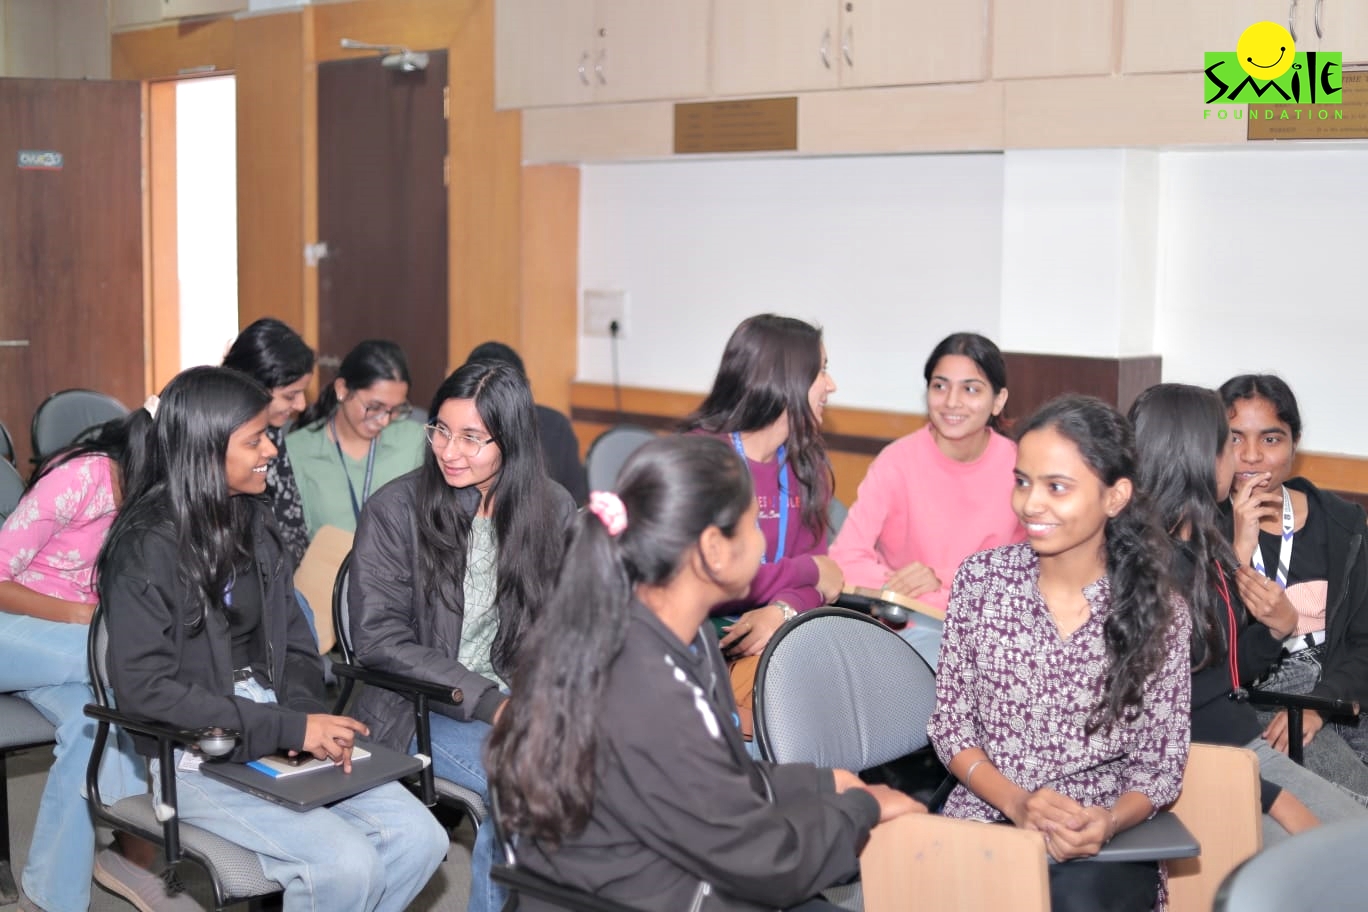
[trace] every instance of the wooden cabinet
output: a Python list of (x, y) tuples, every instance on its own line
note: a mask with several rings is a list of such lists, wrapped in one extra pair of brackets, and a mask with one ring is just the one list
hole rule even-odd
[(826, 89), (978, 81), (987, 77), (987, 32), (986, 3), (919, 0), (726, 0), (715, 5), (713, 28), (713, 93), (720, 95), (759, 94)]
[(110, 28), (116, 29), (156, 23), (162, 21), (164, 0), (110, 0), (109, 6)]
[(1111, 0), (1012, 0), (994, 4), (992, 19), (992, 76), (999, 79), (1112, 74), (1115, 70), (1114, 47), (1115, 5)]
[[(1194, 3), (1190, 0), (1123, 0), (1123, 36), (1121, 69), (1123, 73), (1195, 72), (1203, 70), (1205, 51), (1233, 51), (1243, 30), (1255, 22), (1266, 20), (1286, 25), (1291, 12), (1308, 24), (1305, 30), (1299, 21), (1294, 30), (1299, 40), (1305, 40), (1309, 30), (1309, 17), (1303, 15), (1313, 7), (1315, 0), (1251, 0)], [(1357, 4), (1362, 0), (1347, 0), (1346, 5)]]
[(706, 96), (708, 89), (708, 35), (710, 0), (675, 0), (647, 3), (637, 0), (496, 0), (496, 105), (505, 108)]
[(226, 14), (244, 11), (249, 8), (249, 0), (162, 0), (162, 17), (167, 19)]
[[(1305, 28), (1298, 27), (1298, 50), (1311, 50), (1342, 51), (1344, 64), (1368, 64), (1368, 0), (1322, 0), (1319, 5), (1312, 0), (1301, 0)], [(1319, 19), (1321, 36), (1315, 35), (1317, 19)]]

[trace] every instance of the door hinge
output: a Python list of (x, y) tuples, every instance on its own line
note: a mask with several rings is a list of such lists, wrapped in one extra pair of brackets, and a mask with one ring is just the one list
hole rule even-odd
[(443, 181), (444, 187), (449, 187), (450, 179), (450, 160), (449, 155), (445, 155), (443, 162)]
[(443, 114), (444, 120), (449, 120), (449, 109), (450, 105), (449, 92), (449, 86), (443, 86)]

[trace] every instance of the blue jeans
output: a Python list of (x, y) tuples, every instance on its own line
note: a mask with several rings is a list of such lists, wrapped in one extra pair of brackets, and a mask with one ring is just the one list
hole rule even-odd
[(911, 645), (930, 666), (933, 672), (937, 670), (939, 650), (944, 630), (943, 622), (914, 612), (906, 627), (898, 632), (901, 637)]
[[(433, 816), (399, 782), (389, 783), (327, 807), (300, 813), (207, 777), (177, 767), (177, 796), (180, 819), (209, 831), (256, 853), (267, 877), (283, 885), (285, 912), (328, 909), (363, 910), (367, 912), (402, 912), (421, 891), (444, 858), (450, 841)], [(261, 702), (274, 702), (274, 693), (250, 681), (236, 686), (238, 695)], [(152, 765), (154, 790), (160, 802), (159, 764), (154, 759)]]
[[(492, 727), (488, 724), (477, 720), (462, 722), (437, 713), (431, 713), (432, 758), (434, 774), (476, 792), (488, 803), (488, 778), (483, 765), (482, 749)], [(500, 912), (506, 899), (506, 891), (491, 880), (490, 875), (495, 849), (495, 835), (492, 819), (486, 819), (477, 829), (471, 864), (471, 890), (466, 912)], [(416, 751), (416, 738), (410, 751)]]
[[(86, 650), (88, 627), (0, 612), (0, 692), (13, 693), (27, 700), (56, 727), (54, 755), (34, 825), (32, 842), (21, 880), (26, 895), (47, 912), (84, 912), (89, 906), (95, 842), (94, 825), (84, 796), (86, 771), (94, 741), (96, 723), (84, 715), (84, 707), (94, 699), (87, 675)], [(146, 790), (145, 765), (117, 729), (112, 734), (101, 768), (100, 786), (103, 799), (111, 802)]]

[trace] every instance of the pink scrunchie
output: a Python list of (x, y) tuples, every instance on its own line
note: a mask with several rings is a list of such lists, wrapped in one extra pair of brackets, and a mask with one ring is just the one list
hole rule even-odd
[(626, 528), (628, 523), (626, 509), (620, 498), (614, 492), (600, 491), (594, 491), (589, 496), (588, 509), (603, 523), (611, 537), (616, 537)]

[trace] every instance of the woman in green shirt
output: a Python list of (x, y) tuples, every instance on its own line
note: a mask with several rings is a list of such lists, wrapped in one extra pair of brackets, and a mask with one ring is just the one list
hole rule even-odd
[(413, 411), (407, 400), (411, 378), (403, 351), (392, 341), (368, 340), (358, 344), (343, 360), (332, 384), (325, 387), (316, 403), (302, 416), (301, 427), (285, 438), (300, 492), (305, 522), (311, 539), (324, 524), (353, 532), (363, 504), (376, 489), (419, 466), (426, 445), (422, 424), (406, 420)]

